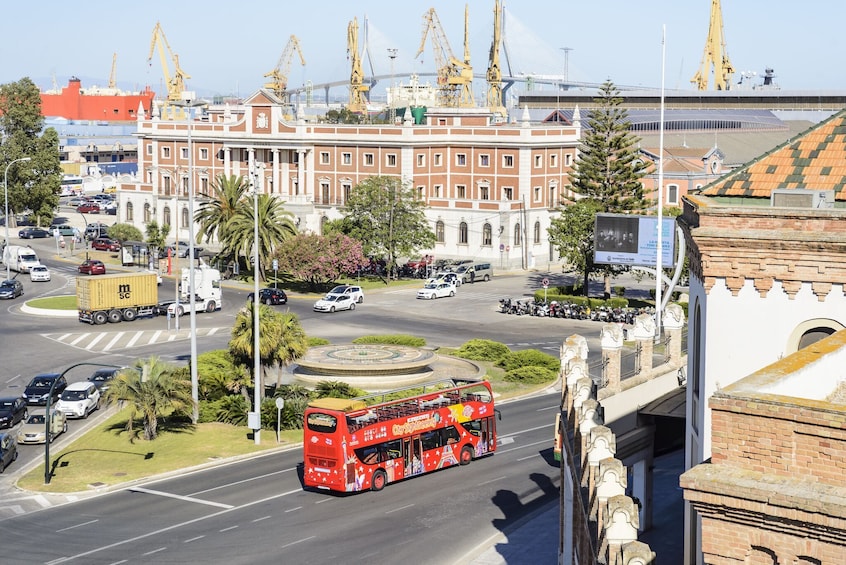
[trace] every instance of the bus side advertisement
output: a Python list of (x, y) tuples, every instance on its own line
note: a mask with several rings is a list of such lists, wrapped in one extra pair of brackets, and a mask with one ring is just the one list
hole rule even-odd
[(495, 409), (490, 385), (485, 381), (463, 381), (445, 380), (354, 399), (321, 399), (310, 402), (304, 417), (304, 486), (341, 492), (377, 491), (392, 482), (455, 465), (465, 465), (476, 458), (493, 453), (496, 449)]

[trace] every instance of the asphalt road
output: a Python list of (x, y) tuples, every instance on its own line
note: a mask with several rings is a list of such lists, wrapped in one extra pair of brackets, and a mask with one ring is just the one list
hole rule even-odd
[(300, 479), (301, 450), (295, 449), (154, 482), (3, 521), (3, 558), (30, 563), (186, 563), (190, 562), (265, 563), (318, 563), (341, 562), (393, 563), (462, 563), (490, 538), (557, 496), (557, 468), (552, 460), (551, 441), (556, 393), (501, 405), (502, 419), (498, 424), (498, 450), (494, 455), (471, 462), (470, 466), (449, 468), (388, 486), (383, 492), (342, 495), (302, 490)]

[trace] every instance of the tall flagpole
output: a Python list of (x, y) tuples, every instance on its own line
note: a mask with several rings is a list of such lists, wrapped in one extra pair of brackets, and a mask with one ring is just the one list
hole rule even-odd
[(661, 40), (662, 50), (661, 83), (660, 110), (659, 139), (659, 161), (657, 194), (658, 198), (657, 209), (658, 215), (657, 236), (656, 271), (656, 290), (655, 294), (656, 318), (656, 341), (660, 341), (662, 316), (661, 307), (662, 302), (663, 268), (662, 262), (663, 244), (662, 224), (663, 220), (663, 182), (664, 172), (663, 161), (664, 137), (665, 80), (666, 24), (662, 28), (662, 36)]

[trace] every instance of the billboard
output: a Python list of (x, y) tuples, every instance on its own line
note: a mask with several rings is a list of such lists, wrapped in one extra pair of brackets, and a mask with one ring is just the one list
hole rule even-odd
[[(594, 242), (594, 262), (598, 264), (612, 264), (650, 266), (655, 266), (657, 261), (658, 235), (658, 216), (645, 216), (614, 214), (597, 214), (595, 219)], [(663, 217), (662, 226), (662, 265), (668, 266), (675, 265), (675, 217)]]

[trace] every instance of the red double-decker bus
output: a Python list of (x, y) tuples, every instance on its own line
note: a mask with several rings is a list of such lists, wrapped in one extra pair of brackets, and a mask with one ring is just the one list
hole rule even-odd
[(496, 448), (495, 412), (492, 392), (488, 381), (448, 379), (353, 399), (324, 398), (310, 402), (304, 415), (304, 486), (343, 492), (370, 490), (379, 491), (388, 483), (457, 464), (466, 465), (475, 458), (494, 452)]

